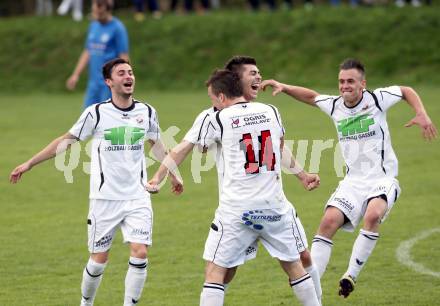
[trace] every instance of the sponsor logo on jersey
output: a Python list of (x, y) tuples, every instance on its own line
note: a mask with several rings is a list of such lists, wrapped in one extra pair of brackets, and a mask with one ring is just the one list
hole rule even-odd
[(250, 125), (261, 124), (270, 122), (270, 118), (266, 118), (268, 117), (264, 114), (255, 114), (257, 115), (253, 115), (246, 117), (243, 118), (245, 125)]
[(122, 127), (118, 127), (107, 129), (105, 131), (104, 139), (110, 141), (111, 145), (133, 145), (138, 144), (145, 134), (145, 129), (136, 127), (124, 126), (120, 126)]
[(240, 122), (239, 118), (231, 118), (232, 121), (231, 126), (233, 128), (237, 128), (241, 126), (239, 124)]
[(254, 113), (252, 114), (248, 114), (236, 117), (232, 117), (231, 120), (231, 126), (234, 130), (234, 128), (238, 128), (243, 126), (247, 126), (259, 124), (269, 123), (272, 120), (264, 113)]
[(339, 119), (337, 129), (341, 134), (341, 135), (345, 137), (347, 136), (359, 134), (369, 132), (370, 126), (374, 124), (374, 118), (367, 118), (372, 114), (363, 114), (365, 115), (361, 115), (340, 120)]

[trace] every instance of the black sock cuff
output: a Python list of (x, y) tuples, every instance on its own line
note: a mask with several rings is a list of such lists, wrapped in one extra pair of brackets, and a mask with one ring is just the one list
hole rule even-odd
[(86, 265), (85, 270), (90, 277), (95, 278), (100, 276), (104, 273), (96, 274), (91, 274), (88, 269)]
[(224, 291), (225, 289), (224, 290), (224, 285), (222, 284), (217, 283), (213, 283), (205, 282), (203, 288), (206, 288), (219, 290)]
[(301, 277), (297, 279), (293, 280), (290, 281), (290, 286), (292, 287), (297, 285), (307, 280), (308, 279), (309, 279), (312, 277), (307, 273)]
[(331, 246), (333, 246), (333, 244), (332, 240), (329, 239), (325, 237), (319, 235), (315, 235), (312, 241), (312, 243), (321, 242)]
[(142, 263), (137, 264), (133, 263), (130, 261), (128, 262), (129, 266), (140, 269), (146, 269), (147, 267), (147, 263), (146, 261)]

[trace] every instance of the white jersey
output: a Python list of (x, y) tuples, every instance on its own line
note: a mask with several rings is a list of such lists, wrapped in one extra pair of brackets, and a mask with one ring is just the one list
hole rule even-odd
[(212, 107), (202, 111), (196, 118), (192, 126), (189, 130), (184, 137), (184, 140), (194, 144), (194, 145), (199, 144), (202, 136), (202, 128), (204, 124), (208, 119), (209, 121), (209, 115), (214, 113), (217, 109), (213, 107)]
[(342, 96), (336, 96), (320, 95), (315, 98), (315, 102), (318, 107), (333, 119), (338, 134), (339, 144), (347, 167), (346, 172), (346, 177), (352, 179), (362, 181), (384, 177), (396, 177), (398, 173), (398, 162), (392, 147), (388, 125), (386, 119), (386, 111), (393, 105), (402, 99), (402, 93), (399, 86), (375, 89), (372, 93), (364, 89), (362, 99), (354, 107), (347, 107), (344, 103)]
[(160, 136), (157, 114), (154, 108), (147, 104), (136, 101), (128, 109), (120, 109), (109, 100), (105, 102), (87, 107), (79, 119), (68, 132), (82, 141), (93, 136), (90, 176), (90, 199), (119, 200), (131, 200), (149, 197), (149, 193), (144, 188), (147, 176), (144, 151), (144, 143), (148, 138), (156, 142)]
[(214, 143), (221, 143), (221, 163), (225, 168), (219, 181), (220, 197), (219, 210), (231, 211), (240, 210), (290, 208), (282, 189), (280, 161), (280, 139), (285, 134), (278, 111), (275, 107), (256, 102), (249, 103), (241, 102), (210, 115), (209, 121), (205, 122), (202, 132), (202, 137), (200, 141), (203, 146), (209, 146)]
[[(217, 111), (216, 107), (211, 107), (201, 112), (196, 118), (192, 126), (189, 131), (185, 134), (184, 140), (194, 144), (195, 145), (202, 145), (201, 142), (202, 137), (205, 137), (206, 135), (202, 135), (202, 130), (206, 134), (207, 130), (203, 128), (205, 124), (209, 121), (209, 116)], [(224, 166), (222, 157), (221, 144), (218, 142), (216, 148), (213, 148), (214, 152), (217, 171), (219, 191), (219, 195), (221, 193), (221, 189), (223, 174)]]

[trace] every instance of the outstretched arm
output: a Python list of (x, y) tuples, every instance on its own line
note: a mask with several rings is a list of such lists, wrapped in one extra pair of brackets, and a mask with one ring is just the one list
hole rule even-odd
[(261, 84), (261, 88), (264, 90), (269, 86), (273, 88), (272, 95), (275, 96), (281, 92), (285, 93), (299, 101), (303, 102), (312, 106), (316, 106), (315, 102), (315, 98), (320, 94), (315, 91), (304, 87), (302, 87), (284, 84), (279, 82), (275, 80), (264, 80)]
[(300, 181), (303, 186), (306, 190), (310, 191), (320, 186), (320, 179), (318, 175), (309, 173), (303, 170), (303, 169), (296, 160), (293, 156), (292, 152), (288, 148), (284, 146), (284, 141), (285, 140), (281, 139), (281, 150), (282, 154), (281, 159), (281, 166), (285, 169), (290, 173), (294, 174)]
[(77, 138), (69, 133), (67, 133), (59, 137), (54, 140), (41, 151), (24, 163), (18, 166), (11, 172), (10, 177), (10, 182), (14, 184), (18, 182), (23, 174), (28, 171), (32, 169), (32, 167), (56, 156), (56, 154), (61, 153), (68, 149), (70, 145), (76, 142)]
[(412, 107), (416, 114), (416, 116), (407, 123), (404, 127), (410, 127), (413, 125), (419, 125), (422, 131), (422, 135), (425, 139), (430, 140), (434, 140), (437, 136), (437, 130), (435, 126), (432, 122), (428, 115), (420, 98), (413, 88), (404, 86), (399, 86), (402, 92), (403, 98)]

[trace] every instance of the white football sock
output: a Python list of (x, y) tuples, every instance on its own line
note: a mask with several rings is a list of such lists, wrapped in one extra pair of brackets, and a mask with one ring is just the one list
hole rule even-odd
[(314, 284), (315, 290), (318, 300), (320, 303), (321, 304), (322, 291), (321, 287), (320, 278), (317, 268), (316, 268), (313, 263), (311, 266), (305, 268), (306, 272), (310, 275)]
[(222, 284), (205, 282), (204, 285), (200, 298), (200, 306), (222, 306), (224, 301), (224, 285)]
[(141, 258), (130, 257), (129, 261), (129, 265), (125, 280), (125, 289), (124, 306), (130, 306), (135, 305), (139, 301), (147, 276), (147, 269), (148, 259), (139, 259)]
[(361, 229), (359, 234), (353, 246), (352, 254), (351, 256), (347, 273), (355, 279), (357, 278), (361, 270), (365, 265), (375, 246), (379, 237), (378, 233), (371, 232)]
[(313, 282), (309, 274), (307, 273), (298, 279), (290, 281), (290, 284), (293, 290), (293, 292), (303, 306), (320, 306), (316, 293)]
[(81, 287), (82, 297), (81, 301), (81, 305), (92, 305), (98, 288), (102, 279), (102, 275), (106, 266), (106, 263), (101, 264), (96, 262), (90, 258), (83, 272), (83, 277)]
[(312, 261), (318, 271), (320, 278), (324, 274), (330, 258), (333, 244), (332, 240), (322, 236), (316, 235), (313, 239), (311, 249), (311, 253)]

